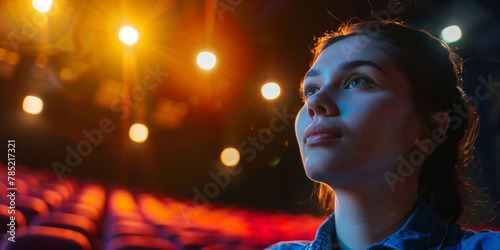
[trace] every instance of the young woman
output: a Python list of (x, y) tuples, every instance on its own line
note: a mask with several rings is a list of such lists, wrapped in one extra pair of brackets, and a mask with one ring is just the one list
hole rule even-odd
[(400, 23), (368, 21), (341, 27), (338, 32), (328, 33), (318, 40), (313, 50), (314, 56), (311, 67), (301, 86), (305, 104), (296, 117), (296, 134), (305, 171), (309, 178), (320, 183), (320, 196), (325, 197), (334, 211), (319, 229), (313, 242), (287, 242), (274, 245), (269, 249), (497, 249), (500, 245), (500, 234), (488, 231), (476, 232), (462, 230), (457, 223), (469, 185), (463, 174), (463, 170), (471, 162), (473, 145), (477, 135), (478, 117), (473, 105), (461, 88), (460, 65), (459, 57), (444, 43), (427, 32), (411, 28)]

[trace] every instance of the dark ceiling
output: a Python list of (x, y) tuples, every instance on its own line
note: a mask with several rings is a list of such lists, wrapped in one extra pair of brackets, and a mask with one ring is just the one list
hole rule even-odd
[[(0, 6), (0, 47), (5, 55), (0, 62), (1, 115), (3, 119), (0, 139), (16, 139), (16, 161), (36, 169), (57, 170), (62, 179), (72, 175), (86, 179), (90, 178), (151, 191), (155, 190), (186, 199), (195, 199), (197, 191), (217, 193), (207, 198), (213, 201), (270, 209), (318, 213), (317, 203), (310, 199), (313, 185), (304, 175), (294, 135), (293, 119), (276, 113), (294, 114), (302, 107), (298, 93), (299, 82), (309, 66), (309, 47), (314, 37), (338, 27), (339, 23), (352, 17), (369, 18), (371, 12), (375, 17), (397, 18), (437, 34), (446, 26), (456, 24), (463, 29), (463, 37), (457, 44), (458, 52), (465, 60), (466, 88), (471, 95), (480, 78), (500, 80), (500, 16), (497, 1), (402, 1), (403, 11), (396, 16), (387, 11), (394, 1), (260, 1), (238, 0), (196, 1), (72, 1), (57, 1), (49, 14), (37, 14), (29, 1), (1, 1)], [(493, 91), (491, 97), (480, 102), (481, 130), (476, 148), (481, 160), (482, 175), (478, 182), (488, 192), (493, 203), (500, 199), (500, 119), (500, 93)], [(228, 175), (228, 183), (218, 183), (217, 190), (210, 186), (225, 168), (220, 162), (220, 152), (227, 147), (238, 147), (241, 153), (240, 172)], [(137, 122), (147, 124), (151, 134), (146, 142), (138, 144), (128, 139), (128, 127)], [(28, 115), (21, 110), (25, 95), (36, 95), (44, 100), (44, 109), (40, 115)], [(211, 71), (200, 70), (195, 63), (196, 54), (207, 49), (217, 55), (217, 66)], [(140, 35), (138, 43), (133, 46), (125, 46), (118, 39), (118, 31), (124, 24), (136, 27)], [(282, 87), (282, 96), (270, 102), (261, 97), (260, 88), (265, 82), (276, 82)], [(95, 143), (89, 145), (87, 134), (93, 134)], [(270, 129), (281, 124), (284, 129)], [(69, 156), (74, 149), (79, 156)], [(488, 223), (498, 223), (498, 219)]]

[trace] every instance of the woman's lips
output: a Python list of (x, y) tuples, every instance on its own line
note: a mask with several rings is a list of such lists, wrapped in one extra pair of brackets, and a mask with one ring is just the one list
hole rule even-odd
[(340, 129), (334, 127), (314, 126), (310, 126), (305, 130), (304, 137), (304, 143), (309, 146), (325, 143), (329, 143), (333, 141), (337, 141), (338, 139), (342, 137), (342, 133)]
[(309, 146), (323, 143), (330, 142), (333, 140), (335, 140), (339, 139), (339, 137), (332, 134), (313, 134), (306, 138), (305, 144)]

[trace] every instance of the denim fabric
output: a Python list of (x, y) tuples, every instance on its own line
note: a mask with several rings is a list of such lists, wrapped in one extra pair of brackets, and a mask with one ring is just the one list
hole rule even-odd
[[(429, 206), (425, 201), (421, 201), (415, 210), (401, 229), (394, 234), (383, 240), (366, 248), (367, 250), (390, 249), (473, 249), (500, 249), (500, 232), (495, 232), (484, 230), (476, 233), (470, 230), (464, 230), (452, 224), (448, 224), (434, 211)], [(333, 213), (320, 227), (313, 242), (299, 241), (286, 242), (278, 243), (265, 249), (280, 250), (321, 250), (340, 249), (337, 243)]]

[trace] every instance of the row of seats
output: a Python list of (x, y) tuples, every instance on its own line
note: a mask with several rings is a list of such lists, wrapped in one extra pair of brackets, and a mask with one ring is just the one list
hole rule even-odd
[[(240, 249), (248, 250), (255, 249), (262, 249), (278, 241), (303, 239), (310, 240), (314, 238), (317, 228), (325, 219), (305, 214), (299, 215), (266, 212), (227, 206), (216, 206), (211, 204), (204, 206), (198, 206), (189, 201), (181, 201), (165, 195), (158, 195), (129, 189), (124, 187), (108, 186), (101, 183), (83, 180), (73, 177), (58, 181), (52, 172), (43, 170), (33, 171), (24, 166), (16, 166), (15, 185), (11, 185), (7, 178), (7, 166), (0, 166), (0, 222), (7, 226), (0, 233), (4, 234), (0, 246), (0, 250), (23, 249), (64, 249), (125, 250), (144, 249), (155, 250), (164, 249), (195, 250)], [(15, 231), (10, 230), (9, 224), (15, 223)], [(15, 204), (15, 215), (10, 207)], [(8, 190), (14, 186), (17, 190)], [(15, 220), (10, 222), (14, 214)]]

